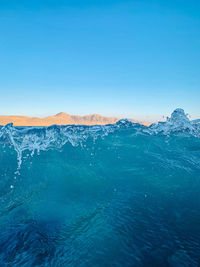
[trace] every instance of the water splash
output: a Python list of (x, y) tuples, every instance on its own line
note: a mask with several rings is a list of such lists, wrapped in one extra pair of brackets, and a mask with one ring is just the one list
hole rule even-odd
[(183, 109), (178, 108), (174, 110), (170, 118), (168, 116), (166, 122), (160, 122), (153, 124), (149, 127), (148, 132), (151, 134), (161, 134), (169, 136), (172, 133), (179, 133), (181, 132), (188, 133), (196, 137), (200, 137), (200, 125), (199, 120), (194, 121), (190, 121), (188, 117), (185, 113)]

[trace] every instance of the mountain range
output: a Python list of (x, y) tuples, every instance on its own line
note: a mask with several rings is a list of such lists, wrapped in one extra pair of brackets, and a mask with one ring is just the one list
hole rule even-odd
[(14, 126), (49, 126), (54, 124), (61, 125), (69, 125), (73, 124), (78, 125), (80, 124), (85, 125), (102, 125), (116, 123), (119, 119), (120, 118), (112, 117), (108, 117), (102, 116), (98, 114), (86, 115), (87, 116), (70, 115), (66, 113), (62, 112), (52, 116), (48, 116), (43, 118), (36, 117), (20, 116), (13, 115), (7, 116), (0, 116), (0, 125), (5, 125), (9, 123), (13, 123)]

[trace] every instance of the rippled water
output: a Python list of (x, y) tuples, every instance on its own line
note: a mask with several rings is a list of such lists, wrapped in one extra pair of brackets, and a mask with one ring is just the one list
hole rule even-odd
[(21, 128), (8, 125), (0, 128), (0, 266), (179, 266), (200, 266), (200, 154), (199, 121), (190, 122), (182, 111), (178, 109), (167, 122), (153, 125), (149, 128), (126, 121), (122, 121), (114, 125), (89, 127), (83, 126), (57, 126), (37, 128)]

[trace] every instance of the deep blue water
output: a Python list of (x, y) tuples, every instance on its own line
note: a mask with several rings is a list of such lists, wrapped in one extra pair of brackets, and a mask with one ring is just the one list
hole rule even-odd
[[(161, 266), (194, 267), (200, 266), (200, 139), (187, 131), (178, 132), (174, 131), (168, 135), (158, 134), (149, 134), (141, 125), (130, 125), (126, 122), (120, 124), (112, 130), (112, 125), (107, 128), (83, 127), (62, 127), (54, 126), (47, 128), (17, 128), (9, 125), (1, 129), (0, 141), (0, 266), (125, 266)], [(40, 152), (30, 155), (33, 150)]]

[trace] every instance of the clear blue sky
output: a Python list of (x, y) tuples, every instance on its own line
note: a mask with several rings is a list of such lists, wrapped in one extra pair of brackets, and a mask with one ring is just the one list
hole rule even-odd
[(200, 117), (200, 0), (140, 0), (136, 1), (120, 0), (30, 0), (0, 0), (0, 97), (1, 101), (0, 110), (1, 115), (12, 114), (40, 116), (52, 115), (61, 111), (73, 114), (87, 114), (96, 113), (147, 120), (157, 120), (163, 115), (168, 115), (177, 107), (182, 107), (194, 118)]

